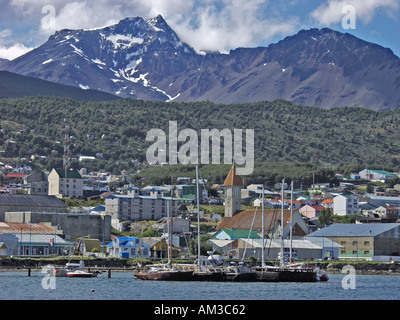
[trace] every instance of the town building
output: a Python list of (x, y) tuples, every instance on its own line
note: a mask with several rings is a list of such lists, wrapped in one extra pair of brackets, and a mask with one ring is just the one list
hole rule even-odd
[(46, 223), (56, 228), (67, 239), (75, 239), (83, 236), (98, 239), (102, 242), (111, 240), (111, 217), (107, 215), (103, 215), (86, 213), (48, 212), (37, 212), (25, 211), (23, 212), (7, 212), (5, 215), (5, 222), (10, 223)]
[(131, 258), (131, 257), (138, 258), (150, 258), (151, 254), (149, 246), (143, 243), (141, 238), (137, 237), (115, 237), (107, 246), (107, 250), (108, 254), (112, 257)]
[(384, 260), (384, 257), (396, 257), (400, 256), (400, 223), (377, 223), (371, 224), (367, 224), (334, 224), (316, 231), (308, 235), (307, 238), (316, 237), (326, 237), (339, 244), (344, 247), (339, 252), (339, 259), (353, 259), (376, 260)]
[(224, 183), (225, 191), (225, 217), (234, 217), (235, 213), (241, 210), (241, 189), (243, 185), (242, 179), (236, 173), (236, 168), (234, 164), (230, 170), (226, 178)]
[(34, 212), (54, 212), (58, 213), (67, 211), (67, 206), (59, 199), (54, 196), (33, 195), (15, 194), (0, 194), (0, 222), (5, 222), (5, 212), (23, 212), (27, 211)]
[(355, 195), (339, 195), (333, 198), (333, 214), (336, 215), (343, 216), (347, 215), (358, 214), (360, 210), (359, 209), (359, 201), (357, 196)]
[(83, 178), (77, 170), (72, 170), (52, 169), (48, 177), (49, 191), (48, 195), (54, 195), (60, 198), (65, 198), (63, 197), (72, 198), (83, 198)]
[(299, 209), (299, 213), (306, 217), (310, 219), (318, 218), (321, 213), (321, 212), (324, 207), (317, 205), (305, 205)]
[(386, 181), (390, 179), (394, 178), (397, 176), (395, 174), (384, 170), (365, 169), (360, 172), (359, 173), (361, 179), (363, 179), (373, 181)]
[(43, 223), (3, 223), (0, 224), (0, 236), (9, 235), (9, 237), (2, 240), (7, 243), (7, 247), (11, 249), (8, 255), (19, 256), (42, 257), (53, 255), (68, 255), (73, 253), (74, 249), (74, 243), (67, 241), (60, 236), (61, 234), (59, 230)]
[(129, 195), (114, 194), (110, 195), (105, 198), (105, 204), (106, 208), (105, 213), (112, 216), (112, 223), (115, 228), (120, 221), (147, 220), (158, 220), (169, 215), (172, 199), (173, 207), (173, 215), (177, 215), (178, 209), (178, 198), (164, 197), (162, 192), (159, 190), (151, 190), (149, 196), (141, 196), (138, 188), (131, 188)]
[(45, 173), (37, 170), (28, 175), (23, 178), (23, 182), (22, 189), (26, 194), (35, 195), (48, 195), (48, 183), (47, 178)]

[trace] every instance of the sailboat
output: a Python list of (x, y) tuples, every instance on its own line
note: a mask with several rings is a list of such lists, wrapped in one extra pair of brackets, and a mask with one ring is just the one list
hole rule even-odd
[(196, 263), (197, 263), (197, 267), (194, 271), (192, 276), (192, 280), (197, 281), (226, 281), (226, 276), (224, 270), (220, 264), (211, 256), (211, 258), (201, 257), (200, 248), (200, 203), (199, 180), (199, 170), (197, 165), (196, 167), (196, 194), (197, 202), (198, 236), (198, 257)]
[[(265, 246), (264, 241), (264, 188), (263, 191), (263, 205), (262, 222), (263, 226), (262, 235), (262, 263), (261, 267), (257, 267), (254, 269), (257, 274), (259, 281), (268, 282), (317, 282), (317, 270), (311, 268), (304, 264), (292, 264), (292, 249), (290, 245), (290, 262), (288, 265), (285, 260), (284, 247), (284, 180), (283, 178), (282, 183), (281, 228), (281, 241), (280, 262), (280, 266), (266, 266), (264, 258), (264, 250)], [(293, 210), (293, 181), (291, 191), (292, 197), (291, 214)], [(292, 224), (291, 226), (290, 238), (292, 238)]]
[(168, 216), (170, 211), (171, 211), (170, 223), (168, 232), (169, 236), (168, 246), (169, 252), (169, 264), (160, 264), (152, 265), (138, 272), (134, 273), (134, 276), (142, 280), (148, 280), (171, 281), (188, 281), (192, 279), (193, 270), (184, 268), (180, 266), (174, 266), (172, 263), (172, 231), (173, 209), (173, 188), (171, 186), (171, 209), (172, 210), (167, 210)]

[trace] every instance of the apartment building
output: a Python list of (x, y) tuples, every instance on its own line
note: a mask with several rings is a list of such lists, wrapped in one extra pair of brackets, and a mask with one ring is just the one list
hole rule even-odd
[(67, 171), (60, 169), (52, 169), (48, 177), (48, 194), (57, 196), (59, 198), (67, 197), (68, 198), (83, 198), (83, 178), (77, 170), (67, 170)]
[[(105, 198), (105, 214), (112, 215), (113, 220), (123, 221), (144, 220), (158, 220), (167, 216), (171, 206), (171, 197), (165, 197), (160, 189), (150, 190), (150, 195), (147, 196), (141, 195), (138, 188), (130, 188), (127, 195), (114, 194)], [(174, 215), (177, 215), (178, 207), (178, 198), (172, 198)]]
[(342, 216), (346, 215), (357, 214), (359, 213), (359, 201), (357, 196), (353, 195), (337, 195), (333, 200), (333, 214)]

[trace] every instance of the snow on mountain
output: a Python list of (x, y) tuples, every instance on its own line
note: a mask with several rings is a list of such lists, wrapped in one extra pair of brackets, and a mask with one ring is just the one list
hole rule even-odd
[(227, 53), (197, 53), (188, 45), (182, 42), (160, 15), (147, 21), (139, 17), (122, 19), (118, 24), (102, 28), (83, 30), (63, 30), (56, 32), (44, 45), (2, 66), (8, 71), (87, 89), (95, 89), (125, 97), (148, 100), (179, 101), (196, 101), (207, 100), (219, 103), (233, 103), (280, 99), (285, 99), (296, 103), (327, 108), (348, 105), (382, 110), (400, 107), (400, 59), (388, 49), (330, 29), (318, 29), (304, 30), (277, 43), (264, 48), (240, 48)]

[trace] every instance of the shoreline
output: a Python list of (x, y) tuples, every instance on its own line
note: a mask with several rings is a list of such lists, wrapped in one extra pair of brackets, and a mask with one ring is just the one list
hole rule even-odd
[[(387, 263), (367, 262), (342, 261), (338, 262), (317, 263), (318, 266), (329, 274), (343, 274), (342, 271), (344, 267), (349, 265), (353, 266), (357, 274), (370, 275), (400, 275), (400, 263)], [(32, 268), (33, 269), (39, 269), (47, 265), (64, 266), (69, 262), (79, 263), (79, 261), (83, 258), (78, 257), (74, 258), (58, 258), (52, 259), (47, 258), (43, 259), (37, 258), (8, 258), (0, 259), (0, 271), (14, 271)], [(137, 270), (142, 265), (150, 263), (148, 262), (142, 264), (137, 261), (133, 261), (129, 259), (109, 258), (99, 258), (89, 259), (83, 259), (85, 268), (92, 268), (113, 269), (114, 272), (131, 272)]]

